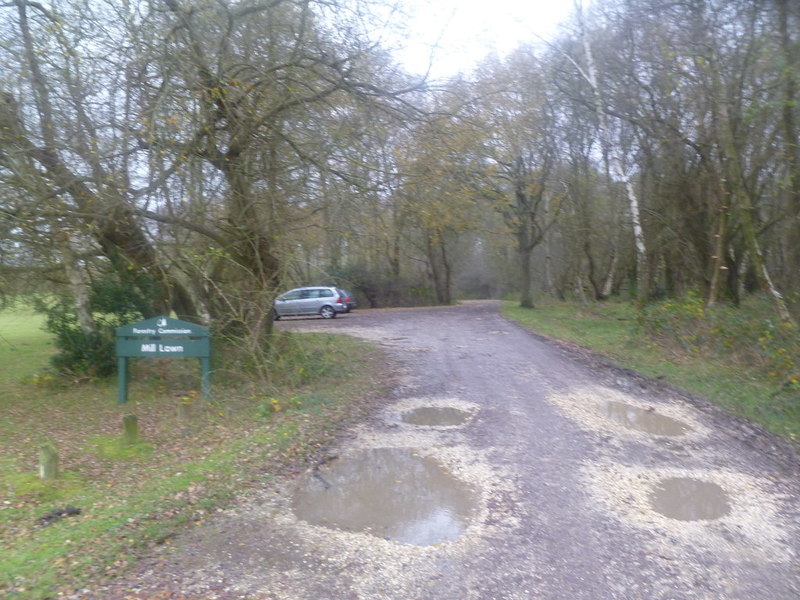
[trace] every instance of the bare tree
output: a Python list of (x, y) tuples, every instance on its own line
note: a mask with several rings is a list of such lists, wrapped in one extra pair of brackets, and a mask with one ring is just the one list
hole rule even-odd
[(563, 190), (554, 180), (553, 174), (558, 150), (553, 132), (555, 123), (554, 110), (546, 93), (546, 84), (542, 77), (543, 67), (528, 50), (521, 49), (502, 64), (488, 62), (481, 71), (476, 88), (476, 119), (482, 139), (476, 171), (480, 178), (477, 184), (491, 201), (491, 207), (502, 215), (508, 232), (515, 240), (519, 270), (520, 306), (533, 308), (533, 251), (544, 242), (547, 231), (554, 226), (561, 208)]

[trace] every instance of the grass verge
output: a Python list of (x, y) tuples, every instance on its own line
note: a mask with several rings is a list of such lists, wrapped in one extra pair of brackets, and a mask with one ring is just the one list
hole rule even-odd
[[(677, 387), (705, 396), (732, 413), (759, 423), (767, 429), (797, 444), (800, 439), (800, 391), (791, 375), (777, 382), (767, 355), (761, 351), (761, 360), (753, 360), (753, 354), (745, 354), (735, 348), (737, 340), (725, 335), (724, 326), (715, 325), (715, 339), (698, 342), (699, 321), (710, 322), (713, 315), (699, 313), (690, 334), (694, 341), (690, 344), (676, 343), (676, 336), (654, 335), (650, 329), (642, 324), (642, 316), (633, 305), (613, 302), (586, 304), (553, 301), (540, 303), (535, 309), (524, 309), (507, 301), (503, 308), (503, 314), (523, 326), (544, 335), (577, 344), (610, 358), (615, 363), (652, 377), (658, 377)], [(685, 315), (674, 315), (679, 311), (666, 307), (673, 312), (665, 319), (671, 323), (681, 322)], [(753, 345), (763, 345), (763, 336), (759, 337), (757, 324)], [(710, 350), (715, 345), (722, 349), (717, 351)], [(741, 328), (746, 329), (749, 323), (742, 323)]]
[[(0, 328), (7, 345), (31, 350), (14, 367), (0, 370), (0, 415), (0, 540), (0, 597), (42, 599), (70, 593), (120, 575), (154, 544), (165, 544), (183, 529), (197, 525), (251, 488), (260, 488), (274, 476), (296, 466), (331, 442), (352, 420), (363, 417), (381, 394), (386, 371), (379, 352), (369, 345), (347, 337), (318, 334), (283, 334), (280, 343), (297, 354), (294, 362), (282, 351), (276, 377), (267, 384), (227, 384), (225, 372), (212, 373), (213, 398), (204, 401), (197, 393), (200, 378), (191, 359), (146, 359), (134, 366), (128, 404), (118, 405), (115, 381), (85, 382), (74, 386), (46, 373), (50, 351), (47, 338), (33, 323), (35, 315), (28, 315), (15, 331), (4, 325), (21, 315), (0, 314)], [(58, 447), (60, 476), (50, 483), (37, 477), (39, 447), (46, 442)], [(123, 442), (122, 418), (129, 413), (138, 416), (141, 442), (127, 446)]]

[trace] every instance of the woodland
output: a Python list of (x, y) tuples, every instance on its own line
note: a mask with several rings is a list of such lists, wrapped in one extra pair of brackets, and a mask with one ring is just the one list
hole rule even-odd
[(476, 69), (442, 81), (407, 71), (393, 58), (391, 40), (403, 35), (403, 6), (368, 0), (7, 0), (0, 4), (0, 289), (3, 301), (36, 293), (46, 299), (50, 316), (92, 341), (110, 324), (169, 313), (231, 333), (245, 349), (263, 348), (272, 330), (272, 302), (277, 293), (297, 284), (334, 284), (354, 291), (362, 307), (453, 303), (458, 298), (513, 298), (527, 308), (541, 295), (593, 302), (620, 297), (644, 306), (658, 299), (693, 296), (706, 305), (738, 305), (749, 296), (765, 297), (776, 318), (789, 324), (800, 318), (800, 165), (798, 87), (800, 56), (800, 13), (794, 0), (603, 0), (579, 6), (552, 40), (532, 39), (506, 56), (488, 56)]

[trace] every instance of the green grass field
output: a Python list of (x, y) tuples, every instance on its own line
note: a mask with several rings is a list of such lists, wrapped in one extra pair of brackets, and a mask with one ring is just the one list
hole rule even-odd
[(54, 352), (51, 341), (52, 336), (43, 330), (44, 317), (25, 307), (18, 307), (0, 311), (0, 386), (4, 386), (42, 371), (48, 366), (50, 357)]

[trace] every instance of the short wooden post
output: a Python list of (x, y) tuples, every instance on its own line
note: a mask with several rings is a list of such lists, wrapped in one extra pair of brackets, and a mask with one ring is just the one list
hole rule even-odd
[(188, 422), (192, 420), (192, 410), (193, 408), (191, 399), (186, 398), (182, 398), (178, 404), (178, 413), (179, 419), (183, 422)]
[(58, 477), (58, 454), (56, 446), (53, 442), (46, 442), (40, 446), (40, 452), (39, 475), (42, 480), (51, 480)]
[(123, 417), (124, 443), (127, 445), (132, 445), (138, 443), (139, 439), (138, 416), (130, 414)]

